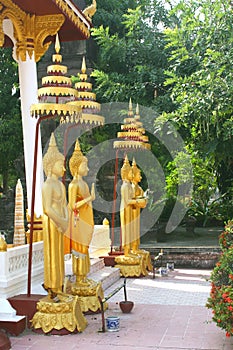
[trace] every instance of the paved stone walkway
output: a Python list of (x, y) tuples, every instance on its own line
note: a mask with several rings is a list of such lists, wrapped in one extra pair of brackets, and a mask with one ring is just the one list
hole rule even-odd
[[(225, 337), (225, 332), (218, 328), (215, 323), (211, 321), (212, 313), (205, 306), (210, 290), (208, 279), (211, 271), (203, 270), (192, 270), (176, 269), (170, 272), (167, 276), (163, 277), (156, 275), (154, 280), (152, 274), (143, 278), (127, 279), (127, 298), (135, 303), (133, 310), (130, 314), (123, 314), (120, 310), (118, 303), (124, 299), (123, 288), (109, 300), (109, 307), (104, 316), (120, 316), (120, 326), (118, 332), (102, 332), (101, 314), (87, 315), (88, 325), (83, 333), (61, 336), (38, 335), (29, 330), (25, 331), (22, 335), (10, 338), (13, 350), (39, 350), (43, 349), (70, 350), (80, 349), (87, 350), (197, 350), (233, 350), (233, 339)], [(106, 296), (123, 283), (122, 279), (105, 292)]]

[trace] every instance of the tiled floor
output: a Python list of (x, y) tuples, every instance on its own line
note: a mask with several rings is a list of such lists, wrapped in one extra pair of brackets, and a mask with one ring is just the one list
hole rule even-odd
[[(178, 269), (170, 272), (168, 276), (162, 278), (157, 274), (154, 280), (150, 274), (147, 278), (127, 279), (127, 292), (128, 300), (133, 300), (135, 304), (131, 314), (123, 314), (120, 310), (118, 303), (123, 299), (123, 288), (109, 300), (109, 307), (105, 314), (105, 318), (110, 315), (120, 317), (120, 326), (118, 332), (102, 332), (101, 314), (93, 315), (87, 315), (88, 325), (83, 333), (62, 336), (38, 335), (29, 330), (17, 337), (11, 337), (12, 349), (17, 350), (41, 349), (48, 350), (52, 349), (61, 350), (66, 349), (72, 350), (76, 349), (93, 350), (165, 350), (192, 350), (196, 349), (211, 350), (233, 350), (233, 339), (225, 338), (225, 332), (220, 329), (211, 320), (211, 310), (206, 309), (205, 304), (209, 295), (209, 284), (208, 279), (211, 271), (201, 270), (191, 270)], [(122, 279), (105, 292), (105, 297), (122, 283)]]

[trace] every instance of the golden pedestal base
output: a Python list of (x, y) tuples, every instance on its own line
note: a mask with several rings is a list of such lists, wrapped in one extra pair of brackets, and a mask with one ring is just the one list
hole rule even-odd
[(147, 273), (144, 262), (143, 258), (141, 255), (127, 256), (123, 255), (115, 258), (116, 263), (115, 267), (120, 269), (120, 272), (121, 276), (126, 277), (138, 277), (142, 275), (146, 277)]
[(145, 250), (141, 249), (137, 251), (137, 254), (142, 256), (145, 268), (149, 271), (153, 271), (153, 267), (151, 261), (150, 252), (149, 252)]
[[(89, 279), (88, 278), (87, 283), (83, 284), (75, 282), (71, 283), (67, 287), (66, 292), (70, 293), (75, 296), (78, 296), (80, 303), (80, 305), (82, 312), (86, 313), (87, 312), (95, 312), (100, 311), (100, 304), (98, 296), (99, 297), (104, 298), (104, 294), (101, 283)], [(105, 308), (107, 308), (107, 305), (105, 305)]]
[(45, 333), (51, 332), (53, 330), (60, 330), (65, 329), (72, 333), (76, 331), (81, 332), (87, 327), (87, 322), (82, 312), (80, 305), (80, 301), (78, 297), (62, 294), (58, 295), (60, 301), (58, 302), (53, 301), (49, 296), (42, 298), (37, 304), (37, 311), (34, 315), (31, 321), (32, 326), (35, 330), (40, 328)]

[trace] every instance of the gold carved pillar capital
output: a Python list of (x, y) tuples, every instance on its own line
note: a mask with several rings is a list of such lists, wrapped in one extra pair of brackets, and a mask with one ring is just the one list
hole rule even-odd
[(10, 0), (0, 0), (0, 46), (3, 46), (4, 42), (3, 21), (5, 19), (10, 19), (13, 25), (14, 31), (14, 37), (16, 41), (16, 57), (22, 59), (20, 60), (25, 61), (28, 54), (31, 58), (34, 52), (35, 61), (38, 62), (48, 49), (51, 42), (45, 42), (47, 37), (56, 35), (60, 29), (65, 20), (65, 16), (62, 14), (47, 15), (41, 16), (34, 15), (27, 13), (22, 10), (14, 3)]

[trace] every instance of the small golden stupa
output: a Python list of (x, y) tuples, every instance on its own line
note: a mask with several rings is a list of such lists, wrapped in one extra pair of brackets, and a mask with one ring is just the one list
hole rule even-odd
[(141, 121), (140, 122), (139, 105), (137, 104), (136, 108), (136, 112), (135, 117), (133, 113), (132, 102), (130, 98), (129, 104), (128, 117), (124, 119), (124, 124), (121, 125), (121, 129), (122, 131), (117, 133), (117, 138), (120, 140), (114, 141), (113, 147), (116, 149), (131, 149), (150, 150), (151, 146), (148, 142), (148, 136), (145, 135), (145, 130)]
[(60, 123), (78, 123), (82, 116), (82, 112), (80, 107), (68, 104), (69, 101), (74, 101), (77, 96), (77, 92), (75, 88), (72, 87), (72, 82), (71, 78), (65, 76), (67, 73), (67, 67), (61, 64), (62, 62), (62, 55), (58, 52), (60, 52), (60, 44), (59, 39), (57, 34), (55, 44), (55, 51), (56, 53), (52, 55), (53, 64), (47, 67), (47, 76), (42, 78), (42, 87), (38, 89), (38, 103), (31, 106), (31, 115), (35, 117), (47, 116), (56, 117), (56, 116), (60, 117)]
[(69, 102), (69, 105), (77, 106), (82, 109), (82, 116), (81, 123), (89, 124), (104, 125), (104, 117), (100, 115), (101, 105), (100, 103), (96, 102), (96, 94), (92, 90), (92, 84), (88, 80), (89, 78), (86, 72), (86, 64), (85, 57), (83, 57), (81, 69), (81, 73), (78, 74), (80, 81), (75, 84), (75, 88), (77, 93), (74, 102)]

